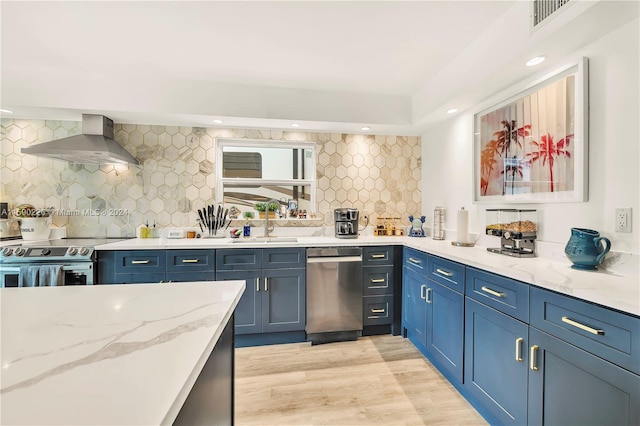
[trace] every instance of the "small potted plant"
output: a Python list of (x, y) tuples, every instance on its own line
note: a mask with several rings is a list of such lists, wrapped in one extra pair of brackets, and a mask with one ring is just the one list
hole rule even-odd
[[(265, 219), (267, 210), (267, 202), (256, 202), (254, 206), (255, 210), (259, 212), (259, 219)], [(269, 203), (268, 208), (269, 219), (275, 219), (276, 215), (276, 211), (279, 209), (279, 205), (273, 201)]]

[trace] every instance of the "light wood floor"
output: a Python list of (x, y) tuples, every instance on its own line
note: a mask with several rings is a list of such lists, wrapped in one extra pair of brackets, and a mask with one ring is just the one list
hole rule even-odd
[(343, 342), (312, 346), (306, 343), (266, 346), (236, 349), (235, 418), (238, 425), (449, 425), (487, 425), (485, 421), (429, 362), (413, 346), (408, 340), (398, 336), (386, 335), (360, 338), (355, 342)]

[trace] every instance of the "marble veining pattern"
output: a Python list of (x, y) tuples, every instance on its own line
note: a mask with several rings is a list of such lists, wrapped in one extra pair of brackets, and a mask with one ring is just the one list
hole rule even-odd
[(169, 424), (186, 398), (185, 390), (190, 388), (228, 320), (244, 288), (244, 282), (232, 282), (58, 287), (48, 287), (33, 289), (0, 289), (0, 301), (2, 308), (2, 378), (0, 392), (2, 411), (1, 424)]

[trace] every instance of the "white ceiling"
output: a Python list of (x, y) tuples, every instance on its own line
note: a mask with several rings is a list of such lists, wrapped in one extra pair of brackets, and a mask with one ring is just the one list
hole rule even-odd
[(638, 2), (572, 1), (561, 14), (536, 31), (529, 30), (529, 3), (522, 1), (231, 1), (108, 2), (80, 1), (57, 2), (5, 1), (1, 2), (1, 106), (15, 111), (14, 117), (80, 120), (81, 113), (102, 113), (122, 123), (194, 125), (212, 127), (215, 117), (224, 120), (223, 127), (288, 128), (293, 121), (301, 124), (300, 129), (357, 133), (364, 124), (377, 134), (419, 134), (428, 126), (447, 117), (443, 111), (450, 107), (468, 109), (497, 91), (542, 71), (523, 67), (525, 59), (543, 53), (549, 58), (544, 67), (560, 66), (569, 54), (638, 15)]

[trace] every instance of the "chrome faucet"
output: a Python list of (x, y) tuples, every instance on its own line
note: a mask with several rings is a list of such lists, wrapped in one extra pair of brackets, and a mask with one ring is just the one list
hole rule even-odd
[(279, 201), (275, 199), (269, 199), (266, 203), (265, 224), (264, 237), (269, 237), (269, 232), (273, 230), (274, 225), (272, 225), (272, 229), (269, 229), (269, 208), (272, 203), (272, 202), (280, 206), (280, 201)]

